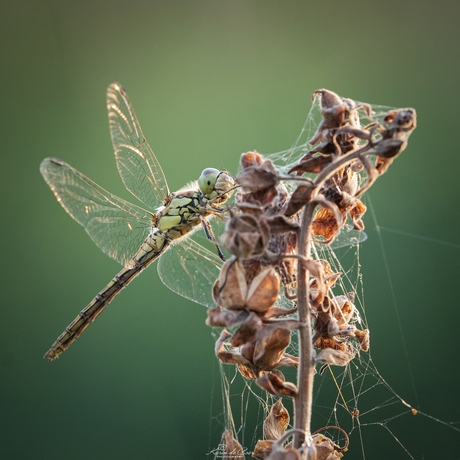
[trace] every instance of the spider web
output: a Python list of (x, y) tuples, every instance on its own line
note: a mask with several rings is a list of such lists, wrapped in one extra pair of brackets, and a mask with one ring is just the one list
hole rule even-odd
[[(312, 421), (312, 431), (328, 426), (341, 428), (347, 433), (348, 441), (338, 429), (330, 428), (322, 432), (342, 447), (349, 441), (348, 449), (344, 454), (344, 458), (363, 459), (395, 458), (408, 459), (424, 458), (424, 444), (438, 445), (445, 436), (460, 440), (460, 423), (444, 421), (420, 410), (416, 388), (406, 347), (398, 357), (407, 370), (413, 391), (405, 399), (397, 393), (397, 380), (394, 389), (379, 371), (372, 357), (372, 331), (379, 328), (379, 324), (369, 324), (367, 319), (364, 286), (366, 278), (373, 276), (361, 267), (361, 243), (334, 250), (327, 246), (316, 244), (313, 248), (313, 258), (326, 259), (334, 272), (341, 272), (341, 276), (332, 290), (335, 296), (354, 292), (354, 304), (358, 308), (353, 321), (359, 329), (369, 329), (371, 334), (370, 351), (364, 352), (356, 345), (356, 357), (346, 367), (328, 366), (315, 376)], [(268, 395), (253, 382), (243, 379), (234, 366), (223, 365), (219, 361), (222, 412), (211, 417), (210, 446), (215, 445), (214, 439), (225, 429), (230, 429), (249, 454), (262, 436), (263, 422), (271, 407), (279, 398)], [(290, 149), (265, 156), (271, 159), (284, 175), (309, 149), (308, 140), (312, 137), (321, 119), (318, 98), (313, 104), (298, 139)], [(390, 107), (372, 105), (372, 119), (380, 121)], [(287, 380), (296, 383), (296, 371), (289, 368), (281, 368)], [(292, 420), (293, 408), (289, 398), (283, 398), (283, 403), (289, 411)], [(287, 353), (297, 354), (297, 344), (295, 336)], [(371, 226), (372, 205), (367, 203), (370, 209), (365, 223)], [(389, 290), (392, 290), (391, 275), (387, 268)], [(295, 185), (287, 182), (286, 187), (292, 191)], [(385, 249), (382, 245), (382, 256), (385, 261)], [(404, 345), (402, 326), (399, 332)], [(379, 229), (374, 215), (374, 227)], [(361, 124), (365, 125), (372, 120), (364, 120)], [(394, 299), (394, 305), (397, 312), (397, 305)], [(438, 437), (432, 435), (439, 432)]]

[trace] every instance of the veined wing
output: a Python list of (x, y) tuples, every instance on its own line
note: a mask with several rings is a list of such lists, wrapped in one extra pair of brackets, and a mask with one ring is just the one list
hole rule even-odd
[(354, 246), (367, 240), (367, 236), (366, 232), (354, 230), (350, 224), (345, 224), (341, 229), (339, 233), (330, 246), (332, 250), (333, 249), (350, 246)]
[(41, 163), (40, 170), (45, 180), (64, 209), (84, 228), (96, 245), (108, 255), (120, 263), (125, 265), (137, 251), (148, 234), (152, 226), (152, 214), (147, 211), (124, 200), (108, 192), (71, 166), (56, 158), (47, 158)]
[(117, 165), (121, 178), (127, 189), (150, 209), (154, 210), (163, 204), (164, 200), (169, 194), (168, 185), (160, 164), (146, 140), (127, 94), (123, 87), (117, 83), (112, 83), (107, 90), (107, 105), (110, 131)]
[(219, 276), (221, 267), (223, 263), (221, 259), (214, 253), (202, 246), (190, 237), (186, 237), (175, 244), (159, 258), (158, 265), (158, 271), (160, 279), (169, 289), (183, 297), (205, 306), (210, 307), (216, 306), (212, 296), (212, 286)]

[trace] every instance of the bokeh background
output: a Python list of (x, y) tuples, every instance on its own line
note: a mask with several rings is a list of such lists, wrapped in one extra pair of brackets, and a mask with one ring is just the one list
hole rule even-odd
[[(366, 217), (368, 241), (360, 247), (367, 317), (371, 329), (373, 362), (393, 389), (411, 405), (447, 424), (420, 415), (400, 418), (398, 422), (364, 427), (345, 458), (388, 459), (459, 458), (460, 433), (449, 425), (459, 428), (458, 279), (460, 250), (458, 209), (460, 160), (456, 138), (459, 131), (460, 2), (411, 0), (326, 2), (250, 0), (154, 1), (87, 1), (19, 0), (1, 2), (0, 29), (0, 133), (1, 278), (0, 353), (0, 457), (6, 459), (140, 459), (161, 458), (200, 459), (218, 445), (221, 419), (219, 372), (213, 353), (213, 338), (204, 323), (205, 309), (179, 297), (163, 287), (153, 267), (135, 281), (59, 360), (50, 364), (41, 357), (62, 330), (119, 269), (59, 207), (39, 173), (39, 162), (46, 156), (59, 156), (112, 192), (131, 200), (117, 174), (108, 132), (104, 93), (109, 83), (119, 81), (127, 88), (147, 137), (162, 164), (172, 191), (193, 179), (207, 166), (237, 171), (240, 153), (254, 148), (263, 154), (287, 149), (294, 143), (309, 110), (312, 90), (324, 87), (360, 101), (418, 109), (418, 126), (408, 148), (367, 196), (379, 225), (395, 231), (382, 230), (380, 241), (371, 212)], [(385, 427), (391, 429), (407, 450), (403, 449)], [(387, 421), (384, 409), (374, 420)], [(389, 283), (384, 256), (392, 278)]]

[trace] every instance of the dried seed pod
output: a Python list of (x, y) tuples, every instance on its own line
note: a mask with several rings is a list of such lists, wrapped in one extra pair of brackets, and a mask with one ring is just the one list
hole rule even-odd
[(246, 167), (239, 172), (235, 179), (237, 183), (241, 186), (244, 192), (251, 193), (255, 193), (267, 190), (275, 186), (278, 182), (278, 174), (271, 160), (263, 160), (263, 163), (255, 164)]
[(221, 242), (225, 249), (235, 256), (245, 259), (261, 257), (265, 252), (270, 236), (270, 228), (260, 207), (254, 206), (249, 207), (247, 203), (239, 207), (243, 208), (246, 212), (237, 215), (231, 212), (230, 218), (227, 223), (225, 232), (221, 238)]
[(261, 155), (256, 152), (249, 152), (242, 155), (241, 160), (242, 169), (235, 179), (244, 193), (240, 196), (241, 201), (255, 203), (262, 205), (266, 205), (272, 202), (278, 195), (277, 185), (279, 181), (279, 177), (275, 167), (271, 160), (264, 159)]
[(269, 267), (258, 274), (252, 281), (247, 292), (246, 307), (250, 310), (258, 313), (262, 313), (268, 310), (276, 301), (278, 296), (280, 285), (280, 280), (278, 275), (272, 267)]
[(276, 440), (283, 435), (289, 423), (290, 418), (287, 410), (282, 403), (282, 399), (279, 399), (271, 408), (269, 413), (266, 419), (265, 419), (263, 427), (264, 439), (272, 440)]
[(229, 310), (247, 309), (258, 313), (264, 313), (274, 304), (277, 299), (280, 286), (280, 278), (272, 266), (259, 271), (254, 277), (251, 276), (252, 280), (248, 280), (248, 274), (243, 265), (241, 259), (230, 259), (224, 264), (218, 281), (216, 282), (213, 290), (214, 298), (217, 304)]
[(255, 342), (253, 352), (252, 361), (256, 367), (262, 370), (271, 370), (278, 366), (285, 350), (288, 346), (290, 342), (290, 335), (291, 331), (283, 328), (265, 328), (269, 331), (265, 334)]
[(223, 460), (245, 460), (245, 450), (233, 435), (233, 434), (230, 430), (226, 430), (223, 435), (223, 444), (225, 447), (225, 451), (222, 456)]
[(342, 453), (338, 451), (341, 448), (331, 440), (325, 436), (319, 433), (312, 436), (312, 446), (311, 446), (315, 453), (311, 458), (316, 458), (316, 460), (332, 460), (339, 459), (343, 457)]
[(227, 309), (232, 310), (241, 309), (245, 308), (247, 292), (247, 285), (245, 277), (245, 271), (241, 261), (237, 259), (229, 259), (223, 266), (218, 280), (215, 285), (213, 290), (214, 298), (217, 304)]
[(354, 357), (354, 353), (348, 351), (329, 348), (324, 348), (316, 357), (314, 361), (331, 365), (344, 366), (348, 364)]
[(283, 396), (296, 397), (298, 392), (297, 388), (294, 384), (290, 382), (286, 382), (283, 375), (279, 372), (269, 372), (260, 377), (257, 380), (257, 384), (262, 388), (266, 390), (267, 392), (276, 396)]

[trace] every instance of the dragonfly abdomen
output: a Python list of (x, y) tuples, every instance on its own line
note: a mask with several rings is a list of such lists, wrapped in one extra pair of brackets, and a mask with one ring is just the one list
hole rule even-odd
[(61, 354), (79, 337), (121, 290), (125, 287), (142, 271), (155, 260), (169, 246), (170, 242), (169, 238), (161, 232), (157, 231), (150, 234), (146, 239), (129, 263), (127, 267), (123, 268), (93, 299), (79, 314), (57, 339), (45, 355), (51, 362)]

